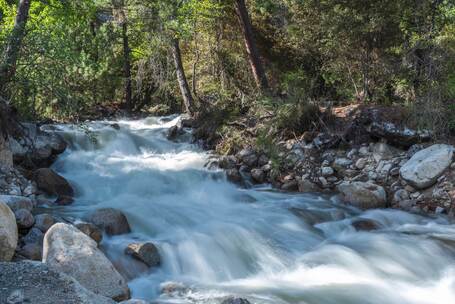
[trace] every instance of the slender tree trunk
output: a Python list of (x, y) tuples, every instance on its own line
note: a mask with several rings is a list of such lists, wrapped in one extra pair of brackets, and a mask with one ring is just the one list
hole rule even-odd
[(132, 91), (131, 68), (130, 56), (130, 52), (129, 41), (127, 31), (127, 24), (126, 19), (122, 25), (123, 52), (124, 58), (124, 64), (125, 92), (124, 90), (126, 107), (129, 113), (133, 110)]
[(194, 114), (194, 102), (193, 97), (191, 93), (185, 73), (182, 61), (180, 48), (178, 39), (174, 39), (172, 42), (172, 53), (174, 61), (179, 86), (183, 99), (186, 110), (189, 114)]
[(254, 37), (253, 29), (252, 26), (245, 2), (245, 0), (236, 0), (235, 7), (241, 26), (244, 38), (244, 40), (250, 63), (255, 81), (257, 85), (260, 90), (264, 91), (268, 90), (269, 86), (266, 74), (262, 63), (259, 54)]
[(126, 7), (125, 0), (112, 0), (113, 10), (115, 19), (117, 23), (121, 26), (122, 30), (123, 59), (123, 67), (124, 89), (124, 100), (127, 111), (130, 112), (133, 110), (132, 90), (131, 69), (131, 60), (130, 55), (131, 51), (129, 46), (128, 29), (128, 23), (126, 11)]
[(14, 76), (16, 70), (16, 66), (19, 55), (20, 50), (25, 33), (26, 25), (28, 18), (31, 0), (20, 0), (17, 12), (15, 23), (7, 45), (4, 53), (3, 60), (0, 64), (0, 96), (4, 96), (5, 92), (5, 88), (7, 84)]

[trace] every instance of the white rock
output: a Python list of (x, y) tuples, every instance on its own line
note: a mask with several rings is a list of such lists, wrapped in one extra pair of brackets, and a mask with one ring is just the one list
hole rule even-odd
[(443, 173), (451, 164), (453, 155), (453, 146), (441, 144), (436, 144), (417, 153), (401, 167), (400, 172), (401, 177), (409, 184), (418, 189), (424, 189), (432, 186)]
[(0, 262), (3, 261), (9, 262), (12, 258), (16, 249), (18, 240), (18, 231), (14, 214), (8, 206), (4, 203), (0, 201)]
[(386, 207), (386, 193), (383, 187), (382, 187), (370, 182), (344, 182), (340, 184), (337, 188), (340, 192), (344, 201), (362, 209), (382, 208)]
[(77, 280), (81, 285), (97, 294), (111, 298), (118, 301), (129, 299), (129, 290), (126, 281), (117, 271), (112, 264), (106, 257), (97, 247), (97, 243), (73, 226), (62, 223), (57, 223), (50, 228), (45, 235), (43, 247), (43, 262), (55, 269), (71, 276)]

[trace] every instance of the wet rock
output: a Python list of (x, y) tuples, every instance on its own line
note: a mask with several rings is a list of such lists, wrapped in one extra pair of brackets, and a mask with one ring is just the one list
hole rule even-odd
[(161, 283), (160, 289), (162, 294), (165, 294), (169, 296), (182, 296), (190, 291), (190, 289), (185, 285), (181, 283), (175, 282), (166, 282), (162, 284)]
[(184, 130), (178, 126), (171, 126), (173, 127), (169, 128), (167, 135), (167, 139), (173, 141), (174, 141), (180, 136), (185, 134)]
[(250, 304), (250, 303), (247, 299), (234, 297), (230, 297), (222, 301), (222, 304)]
[[(17, 245), (18, 239), (18, 231), (14, 214), (8, 206), (4, 203), (0, 201), (0, 261), (10, 262), (14, 254)], [(1, 276), (1, 270), (0, 273)]]
[(143, 262), (150, 267), (155, 267), (160, 265), (161, 259), (157, 247), (152, 243), (132, 243), (125, 249), (125, 253)]
[(232, 155), (227, 155), (229, 156), (222, 156), (219, 160), (219, 167), (223, 169), (232, 169), (236, 168), (237, 163), (237, 159), (236, 157)]
[(251, 148), (245, 148), (238, 153), (237, 156), (243, 163), (250, 167), (254, 167), (257, 163), (258, 159), (258, 157), (255, 151)]
[(7, 195), (0, 195), (0, 202), (3, 202), (9, 206), (12, 211), (16, 211), (20, 209), (25, 209), (29, 211), (32, 211), (34, 207), (34, 204), (32, 200), (26, 197), (21, 196)]
[[(0, 284), (1, 288), (0, 295), (0, 303), (4, 303), (8, 304), (12, 303), (51, 304), (59, 303), (72, 304), (116, 304), (111, 299), (97, 295), (83, 287), (74, 279), (49, 267), (43, 263), (27, 261), (12, 263), (0, 263)], [(15, 302), (19, 300), (22, 302)]]
[(298, 182), (295, 180), (289, 180), (291, 181), (287, 181), (281, 186), (281, 190), (286, 191), (297, 191), (298, 189)]
[(75, 225), (75, 227), (95, 241), (98, 244), (100, 244), (102, 240), (102, 230), (93, 224), (92, 223), (88, 223), (80, 222)]
[(44, 237), (43, 262), (55, 269), (71, 276), (77, 280), (81, 285), (95, 293), (119, 301), (129, 299), (129, 290), (126, 281), (117, 271), (112, 264), (97, 247), (97, 243), (73, 226), (61, 223), (57, 223), (48, 230)]
[(372, 137), (387, 139), (386, 140), (390, 143), (396, 146), (405, 147), (409, 147), (415, 144), (428, 141), (431, 139), (431, 133), (428, 131), (418, 131), (414, 130), (404, 127), (400, 127), (392, 123), (388, 122), (374, 122), (369, 126), (368, 131)]
[(54, 203), (57, 205), (62, 206), (66, 206), (71, 205), (74, 201), (74, 199), (70, 196), (62, 195), (57, 198)]
[(359, 208), (363, 209), (382, 208), (386, 207), (386, 193), (383, 187), (382, 187), (370, 182), (358, 182), (344, 182), (337, 186), (338, 190), (341, 194), (343, 201)]
[(35, 220), (31, 212), (25, 209), (21, 209), (19, 210), (18, 210), (14, 213), (16, 218), (16, 222), (19, 229), (25, 229), (29, 228), (33, 226), (35, 222)]
[(242, 182), (242, 177), (238, 169), (232, 168), (234, 169), (230, 169), (226, 170), (226, 175), (228, 180), (234, 183), (238, 183)]
[(370, 231), (380, 229), (381, 225), (379, 222), (369, 219), (357, 219), (352, 222), (352, 226), (358, 231)]
[(303, 179), (298, 182), (298, 188), (299, 192), (303, 193), (316, 192), (320, 192), (321, 190), (316, 184), (308, 180), (304, 179)]
[(265, 174), (263, 170), (259, 169), (255, 169), (251, 170), (251, 175), (254, 181), (258, 183), (263, 183), (265, 179)]
[(453, 147), (448, 145), (438, 144), (418, 152), (408, 161), (401, 167), (400, 172), (401, 178), (417, 189), (424, 189), (429, 187), (436, 183), (437, 180), (450, 165), (452, 161), (453, 153)]
[(61, 196), (70, 196), (70, 197), (74, 196), (74, 191), (72, 187), (66, 179), (56, 173), (52, 169), (46, 168), (42, 168), (34, 171), (34, 180), (37, 184), (38, 188), (43, 191), (50, 195)]
[(34, 227), (41, 230), (44, 234), (55, 222), (55, 220), (52, 215), (48, 214), (40, 214), (35, 216), (35, 223)]
[(29, 243), (31, 244), (26, 244), (20, 248), (18, 252), (19, 254), (29, 260), (37, 261), (41, 261), (42, 259), (42, 249), (43, 251), (42, 245), (35, 243)]
[(394, 202), (398, 202), (409, 199), (409, 192), (404, 189), (399, 189), (401, 190), (398, 190), (394, 193), (394, 197), (393, 198)]
[(30, 231), (22, 238), (22, 242), (23, 242), (26, 244), (34, 244), (36, 243), (41, 245), (43, 241), (44, 235), (44, 233), (40, 230), (39, 229), (34, 227), (35, 228), (30, 229)]
[(128, 233), (132, 232), (131, 231), (128, 221), (125, 215), (120, 211), (116, 209), (112, 208), (102, 208), (90, 213), (85, 219), (88, 222), (92, 223), (105, 232), (109, 235), (118, 235)]

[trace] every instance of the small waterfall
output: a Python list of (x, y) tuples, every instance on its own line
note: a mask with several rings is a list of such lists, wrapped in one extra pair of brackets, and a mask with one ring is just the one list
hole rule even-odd
[[(133, 297), (168, 303), (220, 303), (224, 296), (235, 295), (247, 298), (253, 303), (358, 304), (455, 304), (455, 227), (445, 217), (429, 218), (394, 210), (373, 210), (365, 212), (339, 204), (328, 195), (288, 194), (262, 188), (242, 189), (226, 181), (223, 172), (204, 167), (211, 156), (186, 140), (173, 142), (166, 139), (167, 130), (178, 122), (179, 117), (172, 116), (131, 121), (101, 122), (90, 123), (84, 128), (64, 125), (57, 127), (72, 145), (53, 167), (75, 185), (77, 196), (74, 204), (55, 211), (78, 218), (88, 211), (103, 207), (111, 207), (123, 210), (132, 226), (132, 234), (104, 238), (102, 245), (107, 254), (128, 278)], [(150, 241), (158, 246), (163, 262), (159, 268), (145, 270), (124, 256), (123, 251), (127, 244), (139, 241)], [(371, 231), (356, 231), (352, 223), (359, 219), (370, 219), (380, 224), (380, 229)], [(165, 282), (174, 282), (187, 287), (172, 297), (159, 292)], [(120, 126), (119, 131), (112, 127), (113, 122)]]

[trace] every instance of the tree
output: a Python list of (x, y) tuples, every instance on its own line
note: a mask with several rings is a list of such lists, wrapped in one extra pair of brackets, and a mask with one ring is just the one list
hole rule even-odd
[(183, 65), (181, 56), (181, 52), (178, 38), (174, 38), (172, 42), (172, 53), (175, 67), (179, 86), (182, 96), (186, 111), (190, 114), (194, 114), (194, 100), (188, 84)]
[(15, 23), (4, 53), (3, 60), (0, 66), (0, 96), (4, 96), (6, 86), (11, 80), (14, 76), (17, 62), (23, 39), (27, 31), (25, 31), (30, 9), (31, 0), (20, 0), (17, 11)]
[(238, 16), (242, 30), (245, 45), (247, 53), (248, 53), (249, 61), (253, 74), (255, 80), (258, 87), (262, 92), (268, 90), (269, 86), (266, 74), (262, 63), (259, 54), (255, 40), (252, 26), (251, 22), (245, 2), (245, 0), (235, 0), (235, 6), (236, 12)]
[(125, 104), (128, 112), (131, 112), (133, 109), (132, 90), (131, 67), (131, 63), (130, 54), (131, 52), (129, 44), (128, 31), (128, 23), (127, 18), (125, 0), (113, 0), (113, 5), (116, 12), (118, 22), (122, 29), (123, 60), (124, 91)]

